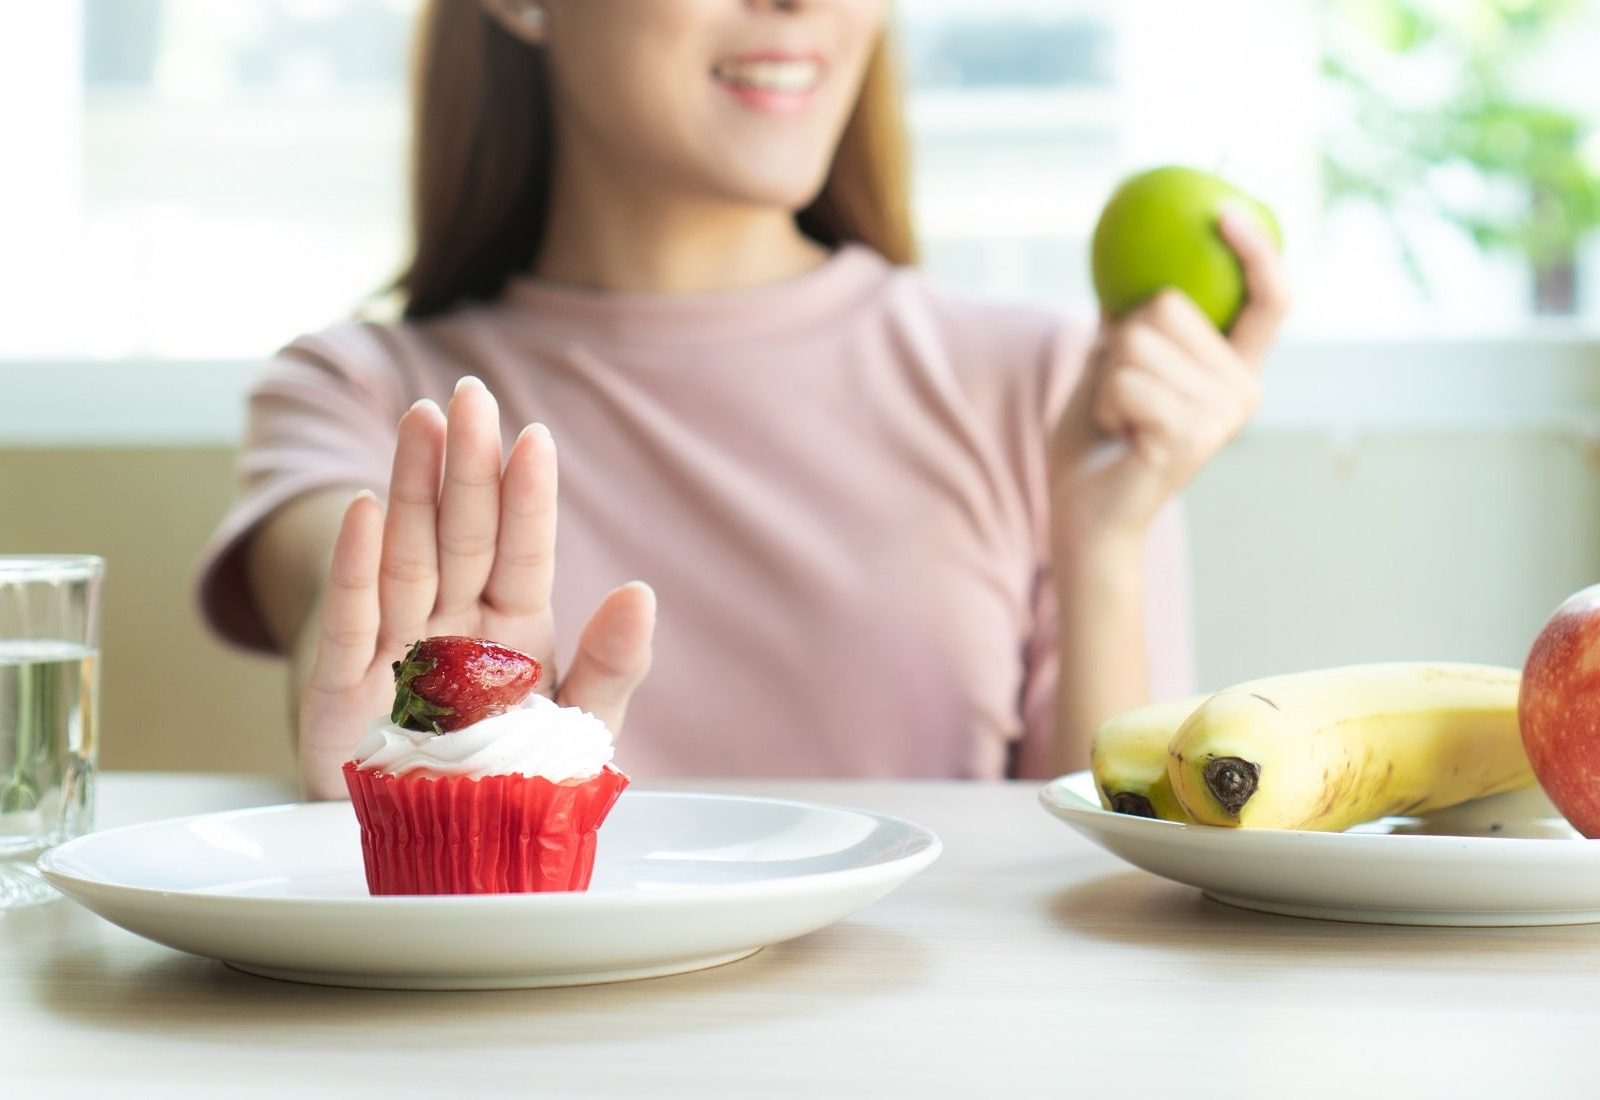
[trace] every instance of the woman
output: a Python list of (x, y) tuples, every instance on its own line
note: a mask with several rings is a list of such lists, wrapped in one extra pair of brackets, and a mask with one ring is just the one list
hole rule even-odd
[[(743, 774), (1040, 777), (1082, 766), (1094, 724), (1120, 708), (1190, 689), (1179, 491), (1255, 410), (1259, 366), (1286, 307), (1281, 268), (1266, 235), (1240, 215), (1224, 216), (1221, 230), (1244, 264), (1250, 300), (1226, 339), (1185, 298), (1169, 292), (1095, 333), (1043, 312), (971, 303), (944, 294), (913, 268), (900, 128), (884, 42), (884, 0), (660, 0), (626, 9), (600, 0), (436, 0), (422, 16), (415, 111), (415, 255), (398, 283), (407, 311), (394, 325), (345, 324), (295, 342), (264, 367), (252, 397), (241, 500), (213, 539), (201, 580), (202, 606), (224, 638), (292, 655), (302, 787), (309, 798), (342, 795), (338, 766), (391, 697), (390, 664), (415, 637), (451, 632), (491, 636), (543, 659), (547, 690), (629, 731), (618, 757), (635, 776)], [(557, 539), (555, 434), (562, 441), (561, 534)]]

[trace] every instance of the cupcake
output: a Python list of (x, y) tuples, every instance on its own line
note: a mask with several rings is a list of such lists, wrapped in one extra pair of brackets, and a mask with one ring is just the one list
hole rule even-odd
[(373, 895), (507, 893), (585, 890), (592, 875), (598, 830), (629, 780), (611, 765), (613, 736), (601, 720), (575, 707), (564, 707), (532, 691), (541, 673), (537, 660), (510, 648), (471, 637), (438, 637), (420, 641), (395, 665), (396, 699), (391, 715), (375, 720), (343, 771), (359, 824), (368, 889)]

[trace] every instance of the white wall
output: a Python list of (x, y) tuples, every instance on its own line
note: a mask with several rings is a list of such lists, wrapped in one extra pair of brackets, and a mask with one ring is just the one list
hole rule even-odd
[(1290, 345), (1281, 351), (1268, 371), (1266, 405), (1256, 425), (1204, 472), (1189, 494), (1195, 566), (1200, 678), (1207, 689), (1270, 672), (1364, 660), (1419, 658), (1475, 660), (1520, 665), (1539, 625), (1564, 595), (1600, 578), (1600, 341), (1560, 336), (1491, 342)]

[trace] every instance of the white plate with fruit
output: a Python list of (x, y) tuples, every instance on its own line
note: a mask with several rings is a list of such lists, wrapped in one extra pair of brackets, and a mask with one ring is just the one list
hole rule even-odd
[(1040, 792), (1044, 807), (1102, 847), (1140, 868), (1195, 888), (1226, 904), (1287, 915), (1376, 923), (1435, 925), (1526, 925), (1600, 922), (1600, 842), (1585, 839), (1549, 799), (1524, 750), (1517, 716), (1523, 676), (1515, 669), (1437, 662), (1398, 662), (1312, 671), (1251, 681), (1206, 697), (1152, 705), (1114, 717), (1096, 733), (1091, 770), (1058, 778)]
[(1296, 830), (1230, 828), (1165, 821), (1112, 812), (1099, 806), (1092, 775), (1086, 771), (1058, 778), (1043, 789), (1040, 799), (1048, 810), (1100, 846), (1143, 870), (1195, 887), (1216, 900), (1244, 908), (1286, 915), (1371, 923), (1426, 925), (1532, 925), (1600, 922), (1600, 843), (1580, 839), (1536, 786), (1421, 815), (1385, 817), (1336, 833)]

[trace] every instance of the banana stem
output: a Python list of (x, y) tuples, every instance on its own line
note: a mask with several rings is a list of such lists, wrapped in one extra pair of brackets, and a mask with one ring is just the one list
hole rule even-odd
[(1228, 815), (1237, 817), (1244, 806), (1255, 793), (1259, 783), (1260, 765), (1237, 757), (1218, 757), (1211, 760), (1204, 766), (1202, 777), (1207, 787)]
[(1111, 805), (1114, 812), (1154, 819), (1159, 818), (1150, 799), (1144, 795), (1121, 790), (1110, 795)]

